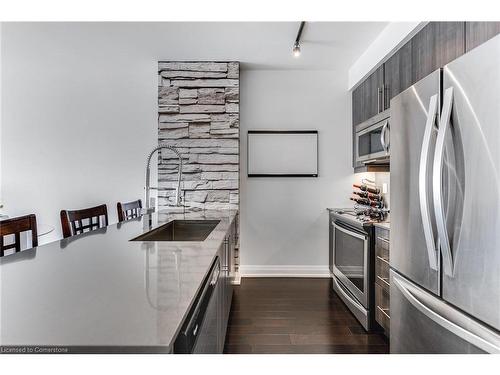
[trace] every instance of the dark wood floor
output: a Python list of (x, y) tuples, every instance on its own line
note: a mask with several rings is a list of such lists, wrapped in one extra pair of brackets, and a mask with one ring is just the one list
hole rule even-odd
[(388, 342), (383, 334), (377, 333), (367, 334), (361, 326), (331, 288), (331, 281), (327, 279), (281, 278), (245, 278), (235, 289), (225, 344), (224, 353), (289, 353), (300, 354), (321, 353), (335, 353), (339, 354), (350, 353), (388, 353)]

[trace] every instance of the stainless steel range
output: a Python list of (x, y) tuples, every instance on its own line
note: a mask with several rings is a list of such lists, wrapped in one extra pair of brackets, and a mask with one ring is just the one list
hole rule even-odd
[(333, 289), (368, 332), (374, 328), (374, 233), (373, 224), (378, 221), (361, 214), (356, 209), (329, 209), (330, 244), (329, 259), (330, 269), (333, 281)]

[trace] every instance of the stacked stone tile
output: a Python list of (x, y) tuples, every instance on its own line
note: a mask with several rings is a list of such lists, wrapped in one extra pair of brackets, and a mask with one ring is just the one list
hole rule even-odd
[[(158, 130), (159, 142), (176, 147), (183, 157), (183, 176), (184, 202), (186, 207), (193, 210), (232, 208), (238, 208), (239, 198), (239, 62), (158, 62)], [(159, 207), (163, 208), (175, 205), (174, 199), (177, 174), (177, 159), (171, 152), (165, 151), (160, 154), (158, 169), (159, 187)]]

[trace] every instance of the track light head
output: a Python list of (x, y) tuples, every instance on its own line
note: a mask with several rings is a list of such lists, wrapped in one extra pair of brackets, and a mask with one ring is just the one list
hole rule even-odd
[(301, 52), (300, 46), (299, 42), (295, 42), (295, 43), (292, 50), (293, 56), (297, 58), (298, 57), (300, 56)]

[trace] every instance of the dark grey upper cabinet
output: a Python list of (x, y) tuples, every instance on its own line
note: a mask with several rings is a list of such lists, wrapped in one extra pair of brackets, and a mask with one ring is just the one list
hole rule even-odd
[(412, 84), (423, 78), (435, 70), (443, 66), (449, 62), (462, 55), (465, 51), (465, 22), (431, 22), (413, 37), (411, 42), (412, 56)]
[(389, 108), (389, 101), (394, 97), (412, 85), (412, 56), (411, 39), (384, 63), (384, 79), (386, 91), (386, 108)]
[(382, 92), (384, 81), (384, 77), (383, 64), (367, 78), (364, 83), (365, 84), (364, 95), (365, 104), (364, 107), (364, 115), (362, 121), (364, 121), (383, 111), (382, 104)]
[(466, 44), (465, 47), (466, 51), (469, 51), (490, 39), (500, 33), (500, 22), (466, 22), (465, 39)]
[(383, 110), (382, 105), (382, 92), (384, 81), (384, 74), (383, 65), (382, 65), (362, 82), (352, 93), (352, 113), (353, 125), (356, 125), (369, 119)]
[(357, 88), (352, 91), (352, 119), (353, 125), (356, 125), (362, 122), (363, 114), (363, 88), (364, 90), (363, 84), (360, 84)]

